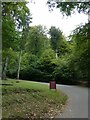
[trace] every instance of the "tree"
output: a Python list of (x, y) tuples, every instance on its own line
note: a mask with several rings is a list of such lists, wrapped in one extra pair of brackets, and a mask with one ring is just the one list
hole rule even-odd
[(71, 2), (61, 2), (60, 0), (56, 1), (58, 0), (48, 0), (47, 3), (51, 11), (52, 10), (53, 10), (54, 7), (58, 8), (59, 10), (60, 8), (60, 13), (61, 11), (63, 15), (67, 15), (68, 16), (72, 14), (73, 12), (74, 14), (76, 9), (77, 10), (79, 14), (80, 13), (82, 12), (88, 15), (90, 11), (89, 9), (90, 3), (90, 2), (77, 2), (79, 1)]
[[(89, 33), (90, 29), (90, 22), (88, 18), (88, 23), (85, 23), (85, 25), (82, 25), (76, 28), (70, 36), (72, 36), (72, 38), (70, 42), (74, 45), (71, 46), (74, 46), (70, 49), (72, 49), (72, 52), (70, 56), (71, 56), (70, 59), (71, 59), (69, 63), (70, 63), (69, 66), (72, 69), (74, 69), (74, 73), (76, 74), (75, 78), (79, 80), (86, 80), (87, 82), (88, 70), (88, 57), (89, 53), (88, 48), (88, 42), (90, 38), (89, 36), (90, 32)], [(87, 15), (89, 15), (90, 13), (90, 8), (89, 10), (90, 2), (76, 2), (78, 1), (74, 2), (62, 2), (54, 0), (48, 0), (48, 2), (47, 2), (49, 6), (50, 10), (53, 10), (54, 7), (59, 8), (63, 15), (71, 16), (69, 15), (71, 15), (77, 11), (79, 13), (83, 13)]]
[(62, 32), (58, 29), (53, 26), (52, 25), (49, 31), (49, 33), (51, 37), (50, 41), (51, 39), (51, 45), (54, 51), (56, 51), (56, 58), (58, 61), (58, 50), (60, 43), (60, 42), (62, 38)]
[[(6, 65), (7, 67), (7, 59), (9, 54), (8, 50), (11, 49), (9, 48), (15, 49), (16, 44), (15, 44), (17, 40), (18, 39), (18, 41), (21, 40), (17, 38), (21, 38), (20, 37), (19, 34), (16, 33), (20, 32), (17, 30), (20, 29), (23, 31), (24, 34), (24, 32), (28, 26), (30, 22), (30, 14), (29, 10), (26, 6), (27, 3), (25, 2), (2, 2), (2, 32), (3, 30), (2, 35), (3, 51), (5, 52), (2, 52), (6, 54), (4, 55), (3, 56), (3, 73), (6, 74), (7, 68), (8, 67), (5, 68)], [(4, 77), (2, 74), (3, 78), (5, 78), (7, 77)], [(18, 47), (18, 44), (17, 45)]]
[(10, 13), (10, 8), (7, 6), (8, 4), (9, 3), (5, 4), (7, 3), (2, 3), (2, 42), (3, 46), (2, 49), (4, 54), (3, 55), (3, 59), (2, 57), (3, 61), (2, 78), (5, 79), (6, 79), (6, 74), (8, 62), (9, 50), (10, 47), (13, 47), (14, 43), (13, 45), (14, 41), (15, 37), (14, 37), (16, 33), (15, 32), (15, 24), (13, 18), (11, 17), (9, 11)]
[(68, 55), (72, 52), (71, 51), (69, 40), (68, 42), (63, 34), (62, 33), (62, 38), (60, 42), (60, 44), (58, 48), (58, 56), (61, 57), (67, 55)]
[(37, 56), (40, 57), (43, 52), (47, 47), (48, 49), (49, 43), (49, 41), (46, 35), (45, 34), (43, 27), (39, 25), (39, 26), (30, 27), (29, 31), (28, 40), (26, 43), (26, 51), (28, 51)]
[(77, 71), (78, 71), (80, 75), (79, 74), (80, 79), (82, 79), (87, 80), (88, 76), (88, 56), (89, 58), (88, 54), (89, 56), (88, 52), (89, 54), (88, 46), (88, 42), (90, 38), (89, 35), (88, 23), (85, 25), (79, 26), (79, 27), (75, 29), (73, 34), (72, 39), (75, 43), (74, 52), (74, 57), (75, 55), (74, 60), (76, 61), (75, 64), (77, 67)]

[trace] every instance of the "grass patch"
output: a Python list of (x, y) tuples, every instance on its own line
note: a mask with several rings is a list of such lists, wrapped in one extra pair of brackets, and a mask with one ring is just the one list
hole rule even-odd
[(25, 81), (21, 80), (17, 82), (15, 81), (17, 80), (12, 80), (8, 79), (10, 80), (3, 81), (2, 90), (2, 114), (3, 118), (36, 118), (48, 118), (53, 117), (57, 114), (61, 112), (62, 106), (65, 105), (67, 98), (68, 98), (67, 95), (66, 95), (60, 91), (50, 90), (48, 86), (49, 85), (46, 85), (29, 81)]

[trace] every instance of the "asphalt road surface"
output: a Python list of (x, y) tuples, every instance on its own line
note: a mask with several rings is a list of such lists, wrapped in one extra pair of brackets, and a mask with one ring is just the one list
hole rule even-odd
[(64, 109), (62, 114), (56, 116), (56, 118), (88, 118), (88, 88), (75, 86), (60, 85), (57, 85), (57, 89), (59, 89), (67, 94), (69, 98), (66, 106)]

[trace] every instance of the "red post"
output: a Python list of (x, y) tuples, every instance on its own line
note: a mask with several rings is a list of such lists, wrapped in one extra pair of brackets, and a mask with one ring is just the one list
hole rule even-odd
[(56, 81), (50, 81), (50, 89), (56, 89)]

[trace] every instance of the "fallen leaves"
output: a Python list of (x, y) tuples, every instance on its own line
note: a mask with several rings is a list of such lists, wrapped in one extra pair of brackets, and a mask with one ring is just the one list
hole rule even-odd
[(57, 101), (60, 101), (57, 98), (53, 97), (53, 95), (52, 94), (48, 95), (48, 93), (43, 94), (45, 93), (39, 91), (39, 90), (28, 89), (26, 90), (16, 89), (14, 93), (10, 95), (9, 93), (8, 96), (3, 96), (4, 100), (5, 100), (3, 106), (4, 104), (3, 109), (3, 116), (6, 116), (7, 118), (11, 116), (15, 117), (19, 117), (32, 119), (37, 118), (52, 118), (50, 119), (54, 118), (57, 113), (60, 113), (61, 109), (62, 106), (63, 108), (63, 104)]

